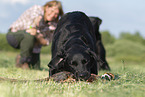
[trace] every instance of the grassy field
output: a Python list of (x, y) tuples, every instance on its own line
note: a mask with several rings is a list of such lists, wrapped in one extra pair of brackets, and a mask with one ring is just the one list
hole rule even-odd
[[(1, 81), (0, 84), (0, 97), (59, 97), (109, 97), (145, 97), (145, 63), (128, 62), (126, 61), (122, 62), (121, 60), (119, 61), (115, 61), (114, 58), (107, 58), (108, 61), (112, 70), (110, 72), (114, 74), (118, 74), (121, 78), (117, 80), (107, 81), (103, 81), (100, 79), (97, 81), (93, 83), (82, 82), (72, 83), (57, 83), (52, 81), (46, 82), (32, 82), (34, 81), (24, 83), (16, 82), (14, 83)], [(18, 53), (6, 52), (0, 52), (0, 77), (14, 78), (19, 79), (33, 80), (34, 79), (44, 78), (48, 76), (48, 69), (47, 65), (50, 59), (50, 55), (41, 55), (41, 70), (25, 70), (19, 69), (14, 67), (15, 61), (15, 57)], [(101, 71), (100, 70), (99, 75), (101, 75), (108, 71)]]

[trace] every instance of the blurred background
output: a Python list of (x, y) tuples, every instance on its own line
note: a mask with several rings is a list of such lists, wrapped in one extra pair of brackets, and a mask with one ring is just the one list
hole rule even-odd
[[(75, 11), (82, 11), (86, 13), (87, 15), (92, 16), (96, 16), (100, 17), (103, 21), (102, 26), (101, 24), (100, 30), (107, 30), (115, 36), (118, 37), (120, 32), (126, 32), (135, 33), (136, 31), (140, 32), (141, 35), (145, 36), (145, 30), (143, 26), (145, 25), (145, 18), (144, 20), (145, 15), (144, 10), (145, 12), (145, 5), (144, 7), (145, 1), (145, 0), (90, 0), (60, 0), (62, 3), (65, 14), (66, 12)], [(11, 24), (27, 9), (36, 4), (40, 5), (44, 5), (47, 1), (51, 1), (49, 0), (0, 0), (0, 32), (1, 32), (5, 33), (10, 25)]]
[[(72, 11), (81, 11), (85, 12), (88, 16), (96, 16), (102, 19), (102, 23), (100, 27), (100, 32), (102, 35), (102, 40), (107, 52), (107, 57), (112, 57), (116, 59), (117, 60), (125, 60), (139, 62), (144, 62), (145, 54), (145, 27), (144, 29), (145, 23), (145, 18), (144, 20), (145, 15), (144, 10), (145, 12), (145, 0), (59, 0), (62, 2), (63, 8), (65, 13)], [(43, 6), (46, 2), (51, 0), (0, 0), (0, 42), (1, 40), (0, 47), (0, 51), (14, 51), (18, 52), (15, 50), (8, 45), (5, 38), (5, 34), (6, 34), (9, 27), (23, 12), (35, 4)], [(45, 47), (42, 49), (42, 53), (48, 53), (50, 54), (50, 45), (49, 47)], [(48, 51), (49, 48), (49, 52)]]

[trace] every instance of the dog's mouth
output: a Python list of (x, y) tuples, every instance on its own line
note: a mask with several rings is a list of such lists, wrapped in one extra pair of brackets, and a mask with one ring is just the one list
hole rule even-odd
[(57, 73), (52, 75), (51, 77), (54, 81), (58, 82), (66, 80), (66, 79), (71, 78), (77, 81), (87, 81), (90, 77), (92, 75), (88, 72), (79, 72), (71, 73), (73, 72), (61, 71), (63, 72), (59, 72)]

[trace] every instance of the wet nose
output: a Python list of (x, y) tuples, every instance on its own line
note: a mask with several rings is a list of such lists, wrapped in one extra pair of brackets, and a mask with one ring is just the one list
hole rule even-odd
[(82, 72), (78, 74), (78, 78), (82, 80), (84, 80), (90, 75), (86, 72)]

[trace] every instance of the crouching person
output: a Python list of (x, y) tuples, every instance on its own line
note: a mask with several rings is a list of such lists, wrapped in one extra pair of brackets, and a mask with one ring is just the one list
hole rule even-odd
[(40, 51), (42, 46), (48, 46), (51, 41), (52, 36), (57, 24), (58, 20), (63, 14), (63, 12), (61, 2), (55, 0), (53, 1), (48, 2), (43, 6), (35, 5), (24, 12), (10, 27), (6, 36), (8, 42), (13, 48), (20, 49), (20, 56), (19, 54), (16, 58), (16, 67), (26, 69), (32, 68), (36, 69), (40, 69)]

